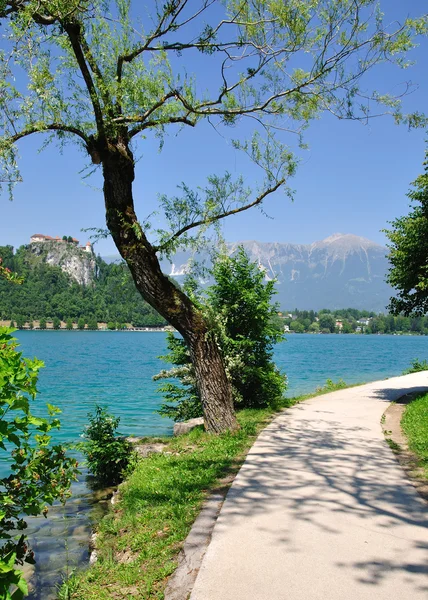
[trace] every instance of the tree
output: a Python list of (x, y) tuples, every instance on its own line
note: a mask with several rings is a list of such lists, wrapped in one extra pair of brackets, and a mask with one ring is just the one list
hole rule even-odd
[(305, 331), (305, 329), (304, 324), (297, 320), (293, 321), (292, 321), (290, 325), (290, 330), (295, 332), (296, 333), (304, 333)]
[(319, 333), (320, 327), (318, 322), (314, 321), (314, 323), (313, 321), (309, 327), (309, 331), (313, 333)]
[(352, 325), (348, 322), (344, 322), (341, 330), (343, 334), (349, 334), (354, 332), (355, 330)]
[(407, 194), (411, 201), (411, 212), (406, 216), (398, 218), (392, 222), (392, 229), (385, 231), (391, 243), (387, 245), (390, 250), (389, 258), (391, 265), (387, 279), (391, 286), (397, 289), (397, 296), (390, 301), (389, 310), (395, 314), (403, 313), (408, 315), (414, 312), (421, 315), (428, 312), (428, 150), (425, 156), (424, 173), (417, 178), (413, 184), (413, 189)]
[(336, 325), (335, 320), (335, 319), (332, 315), (325, 312), (320, 312), (319, 321), (319, 327), (323, 330), (328, 330), (329, 332), (334, 333)]
[(283, 340), (283, 331), (277, 327), (276, 321), (278, 306), (271, 301), (275, 292), (275, 280), (265, 281), (265, 276), (256, 263), (252, 263), (241, 246), (232, 257), (223, 256), (216, 260), (213, 269), (214, 284), (207, 290), (208, 310), (216, 332), (219, 345), (223, 352), (227, 369), (234, 389), (235, 407), (257, 407), (276, 404), (282, 397), (285, 391), (285, 377), (279, 373), (272, 359), (274, 345)]
[(84, 330), (85, 328), (85, 319), (82, 317), (81, 316), (78, 320), (78, 329), (80, 330)]
[(96, 330), (98, 329), (98, 325), (97, 321), (95, 317), (90, 317), (87, 322), (87, 325), (88, 329), (92, 330)]
[[(0, 151), (3, 162), (3, 180), (12, 183), (19, 180), (16, 143), (24, 137), (43, 132), (63, 143), (75, 140), (94, 165), (101, 165), (107, 226), (120, 253), (128, 264), (137, 288), (148, 303), (181, 333), (192, 357), (207, 428), (214, 433), (236, 428), (231, 391), (222, 360), (206, 319), (190, 298), (162, 273), (157, 255), (173, 253), (181, 245), (196, 243), (209, 225), (218, 224), (223, 218), (262, 204), (267, 197), (286, 184), (295, 171), (296, 160), (291, 149), (281, 141), (285, 133), (295, 134), (298, 141), (309, 122), (326, 110), (340, 118), (367, 119), (371, 100), (384, 102), (398, 120), (403, 119), (396, 99), (374, 93), (370, 99), (358, 90), (359, 79), (375, 64), (385, 61), (407, 66), (404, 54), (412, 45), (412, 34), (426, 32), (426, 20), (407, 21), (395, 30), (385, 30), (375, 0), (295, 0), (291, 3), (262, 0), (200, 0), (196, 7), (187, 0), (177, 0), (156, 4), (146, 16), (143, 3), (121, 0), (4, 0), (0, 5), (0, 16), (9, 45), (1, 67), (3, 93), (0, 98), (3, 130)], [(230, 174), (209, 176), (207, 186), (195, 192), (183, 183), (180, 197), (159, 200), (170, 228), (152, 233), (148, 224), (139, 222), (134, 208), (133, 182), (136, 175), (134, 149), (137, 138), (153, 131), (162, 139), (167, 128), (194, 127), (205, 119), (225, 133), (227, 127), (236, 125), (244, 118), (249, 118), (254, 134), (247, 141), (238, 135), (232, 142), (235, 149), (242, 151), (260, 168), (264, 178), (256, 192), (247, 189), (242, 178), (234, 180)], [(198, 75), (187, 75), (193, 55), (199, 51), (202, 61), (194, 61), (212, 72), (210, 91), (198, 87)], [(17, 83), (16, 70), (26, 69), (28, 88)], [(408, 122), (415, 124), (422, 120), (415, 114)]]
[(46, 328), (46, 320), (45, 318), (41, 318), (39, 322), (39, 326), (40, 330), (45, 330)]
[(53, 328), (56, 330), (60, 329), (61, 323), (59, 318), (58, 317), (54, 317), (53, 320)]
[[(278, 306), (272, 303), (272, 298), (275, 293), (274, 281), (264, 282), (264, 273), (248, 257), (241, 246), (233, 257), (222, 256), (217, 259), (212, 270), (214, 282), (206, 291), (206, 297), (199, 292), (196, 301), (212, 326), (216, 342), (219, 347), (233, 391), (234, 407), (239, 408), (277, 406), (282, 399), (286, 388), (286, 377), (279, 372), (273, 361), (273, 346), (283, 339), (282, 326), (279, 330), (276, 321)], [(190, 361), (190, 355), (183, 340), (169, 333), (168, 340), (169, 354), (163, 358), (174, 365), (173, 370), (161, 372), (155, 379), (178, 378), (181, 384), (166, 383), (161, 388), (168, 402), (174, 403), (163, 405), (160, 412), (177, 420), (183, 420), (201, 415), (202, 411), (201, 399), (196, 384), (195, 374)], [(195, 288), (189, 293), (195, 294)]]
[(68, 330), (72, 330), (73, 328), (73, 324), (72, 319), (68, 318), (66, 322), (66, 329)]
[(25, 320), (23, 316), (21, 315), (17, 315), (16, 320), (16, 327), (19, 329), (23, 329), (25, 324)]

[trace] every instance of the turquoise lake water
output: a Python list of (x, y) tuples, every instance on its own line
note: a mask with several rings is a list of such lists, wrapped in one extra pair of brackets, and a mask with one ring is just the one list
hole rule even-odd
[[(146, 435), (171, 435), (173, 423), (154, 412), (162, 400), (151, 377), (166, 365), (156, 357), (166, 352), (166, 334), (161, 332), (102, 332), (20, 331), (15, 335), (19, 338), (24, 356), (35, 356), (45, 361), (46, 368), (41, 371), (36, 412), (43, 414), (45, 403), (55, 404), (62, 409), (62, 430), (55, 436), (64, 442), (77, 441), (87, 423), (87, 413), (92, 412), (96, 403), (108, 407), (113, 413), (121, 418), (120, 431), (125, 434)], [(392, 336), (320, 335), (294, 335), (276, 347), (275, 362), (289, 376), (288, 396), (311, 392), (329, 378), (335, 380), (342, 378), (348, 383), (366, 382), (401, 374), (414, 358), (428, 359), (428, 337)], [(88, 564), (88, 546), (91, 529), (106, 508), (87, 486), (85, 471), (73, 486), (73, 496), (64, 507), (55, 506), (50, 510), (48, 520), (42, 517), (29, 519), (29, 538), (36, 555), (36, 568), (29, 572), (32, 590), (28, 600), (52, 600), (57, 597), (56, 588), (63, 577), (74, 568)], [(0, 471), (5, 472), (7, 465), (0, 462)]]
[[(60, 438), (65, 441), (72, 441), (78, 438), (87, 422), (87, 415), (97, 403), (107, 407), (121, 418), (120, 429), (124, 434), (149, 435), (167, 435), (172, 433), (172, 422), (154, 413), (162, 400), (156, 389), (158, 384), (151, 378), (166, 365), (156, 357), (166, 352), (166, 334), (162, 332), (101, 332), (21, 331), (17, 333), (24, 356), (36, 356), (47, 364), (40, 374), (38, 405), (45, 406), (47, 402), (62, 408)], [(428, 358), (428, 337), (420, 336), (306, 335), (293, 334), (275, 348), (276, 365), (288, 375), (289, 385), (287, 395), (292, 396), (310, 392), (330, 378), (334, 380), (341, 378), (348, 383), (366, 382), (401, 374), (414, 358)]]

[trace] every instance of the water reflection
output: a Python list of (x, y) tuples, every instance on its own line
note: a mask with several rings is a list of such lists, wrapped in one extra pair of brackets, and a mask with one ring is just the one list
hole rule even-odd
[(108, 509), (110, 499), (113, 492), (112, 488), (99, 490), (93, 489), (93, 483), (86, 473), (82, 473), (78, 481), (73, 484), (72, 489), (73, 496), (67, 501), (66, 506), (56, 505), (50, 508), (47, 520), (44, 516), (28, 518), (28, 536), (30, 544), (35, 553), (36, 565), (25, 565), (23, 569), (30, 588), (29, 600), (56, 600), (58, 587), (73, 571), (88, 564), (89, 560), (89, 542), (93, 527), (104, 515)]

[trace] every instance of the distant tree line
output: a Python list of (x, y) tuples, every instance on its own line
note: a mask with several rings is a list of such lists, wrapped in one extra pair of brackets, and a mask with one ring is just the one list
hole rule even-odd
[(323, 309), (318, 312), (303, 310), (283, 311), (282, 318), (284, 325), (296, 333), (345, 333), (384, 334), (398, 333), (428, 335), (428, 316), (397, 316), (349, 308), (335, 310)]
[(74, 322), (81, 328), (97, 329), (97, 322), (106, 322), (111, 329), (119, 328), (127, 322), (136, 327), (162, 326), (167, 323), (159, 314), (144, 301), (136, 289), (128, 268), (125, 264), (108, 264), (100, 258), (96, 258), (97, 268), (93, 285), (85, 286), (80, 285), (58, 267), (49, 265), (44, 262), (34, 260), (34, 256), (22, 245), (14, 254), (12, 246), (0, 246), (0, 256), (3, 260), (3, 265), (24, 279), (21, 286), (12, 286), (0, 278), (0, 320), (11, 319), (17, 327), (22, 327), (26, 321), (31, 324), (34, 320), (40, 321), (40, 328), (46, 328), (46, 321), (52, 321), (54, 328), (60, 328), (60, 321), (66, 322), (67, 328), (71, 329)]

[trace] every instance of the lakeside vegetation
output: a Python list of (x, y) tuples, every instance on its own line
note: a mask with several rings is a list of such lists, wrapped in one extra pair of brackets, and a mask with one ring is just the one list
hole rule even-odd
[(428, 335), (428, 316), (407, 316), (378, 313), (350, 308), (333, 310), (325, 309), (318, 312), (305, 310), (300, 312), (297, 308), (293, 311), (283, 311), (281, 315), (285, 328), (294, 333), (346, 333), (381, 334), (401, 334)]

